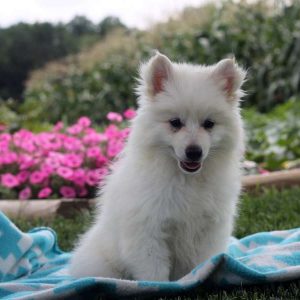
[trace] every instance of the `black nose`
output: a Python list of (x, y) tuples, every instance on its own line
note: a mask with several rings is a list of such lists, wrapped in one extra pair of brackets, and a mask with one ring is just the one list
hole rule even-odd
[(201, 159), (202, 155), (202, 151), (201, 147), (200, 147), (196, 145), (190, 145), (192, 146), (188, 146), (185, 151), (186, 157), (190, 160), (195, 161), (199, 161)]

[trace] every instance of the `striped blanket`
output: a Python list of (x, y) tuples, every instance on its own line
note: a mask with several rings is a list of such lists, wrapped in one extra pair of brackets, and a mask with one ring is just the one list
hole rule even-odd
[(64, 253), (59, 249), (55, 232), (49, 228), (42, 227), (34, 229), (27, 233), (20, 231), (5, 215), (0, 212), (0, 299), (76, 299), (80, 298), (91, 299), (104, 295), (120, 298), (124, 296), (136, 296), (149, 295), (162, 296), (172, 293), (176, 293), (193, 289), (207, 280), (214, 285), (221, 287), (233, 285), (246, 285), (271, 282), (281, 282), (300, 278), (300, 228), (282, 231), (262, 232), (243, 238), (239, 240), (232, 238), (227, 251), (216, 256), (199, 265), (188, 274), (176, 282), (168, 282), (133, 281), (98, 277), (77, 279), (72, 278), (68, 273), (67, 268), (71, 253)]

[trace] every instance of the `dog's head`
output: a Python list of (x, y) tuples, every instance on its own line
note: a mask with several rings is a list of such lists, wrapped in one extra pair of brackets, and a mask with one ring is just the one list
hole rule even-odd
[(148, 147), (155, 147), (174, 157), (182, 171), (190, 174), (197, 173), (206, 159), (217, 151), (227, 151), (237, 146), (238, 141), (242, 140), (242, 129), (239, 111), (239, 100), (242, 94), (240, 88), (245, 77), (245, 71), (238, 66), (233, 59), (225, 59), (213, 66), (204, 66), (172, 63), (165, 55), (158, 53), (142, 66), (140, 72), (141, 79), (138, 87), (139, 101), (140, 106), (138, 114), (139, 123), (143, 124), (144, 140)]

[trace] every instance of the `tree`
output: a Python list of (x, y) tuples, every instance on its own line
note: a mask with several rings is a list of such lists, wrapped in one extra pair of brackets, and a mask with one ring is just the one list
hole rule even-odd
[(98, 24), (98, 32), (102, 38), (103, 37), (106, 36), (109, 32), (117, 28), (125, 28), (126, 26), (122, 23), (118, 17), (110, 16), (109, 16), (105, 18)]
[(87, 18), (84, 16), (75, 16), (67, 25), (67, 27), (71, 32), (73, 34), (76, 36), (81, 36), (87, 34), (96, 33), (96, 29), (94, 24)]
[(80, 50), (74, 38), (63, 25), (53, 25), (50, 23), (40, 23), (30, 24), (20, 23), (5, 29), (0, 29), (0, 98), (6, 99), (10, 97), (17, 98), (21, 97), (25, 81), (29, 72), (44, 65), (48, 61), (62, 57)]

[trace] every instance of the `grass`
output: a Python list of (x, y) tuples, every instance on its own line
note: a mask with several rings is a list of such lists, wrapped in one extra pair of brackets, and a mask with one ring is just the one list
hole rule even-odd
[[(243, 194), (239, 208), (239, 215), (236, 221), (234, 235), (239, 238), (261, 231), (281, 230), (300, 227), (300, 188), (293, 188), (280, 191), (273, 189), (268, 189), (256, 194)], [(223, 290), (208, 288), (200, 288), (190, 293), (179, 296), (160, 298), (157, 299), (172, 299), (176, 300), (199, 299), (207, 299), (211, 300), (216, 299), (259, 299), (263, 300), (268, 299), (300, 299), (300, 279), (296, 281), (286, 283), (244, 287), (239, 287)], [(89, 226), (91, 219), (91, 215), (87, 212), (75, 215), (73, 219), (66, 219), (59, 216), (51, 220), (44, 220), (40, 219), (32, 220), (24, 220), (18, 219), (13, 221), (25, 232), (33, 227), (40, 226), (50, 226), (57, 232), (59, 245), (62, 250), (68, 251), (72, 248), (78, 234), (82, 232)]]
[(265, 231), (291, 229), (290, 228), (300, 227), (300, 188), (285, 189), (280, 192), (275, 189), (267, 189), (260, 193), (255, 195), (247, 194), (243, 194), (239, 207), (239, 215), (236, 221), (234, 236), (239, 238), (258, 232)]
[(23, 219), (13, 219), (13, 222), (22, 230), (26, 232), (34, 227), (38, 227), (43, 226), (50, 227), (55, 230), (57, 234), (59, 247), (64, 251), (70, 251), (73, 247), (76, 240), (79, 234), (84, 232), (88, 227), (92, 219), (92, 217), (90, 213), (86, 211), (86, 212), (74, 215), (74, 218), (66, 218), (61, 216), (57, 216), (52, 219), (39, 219), (41, 218), (27, 220)]

